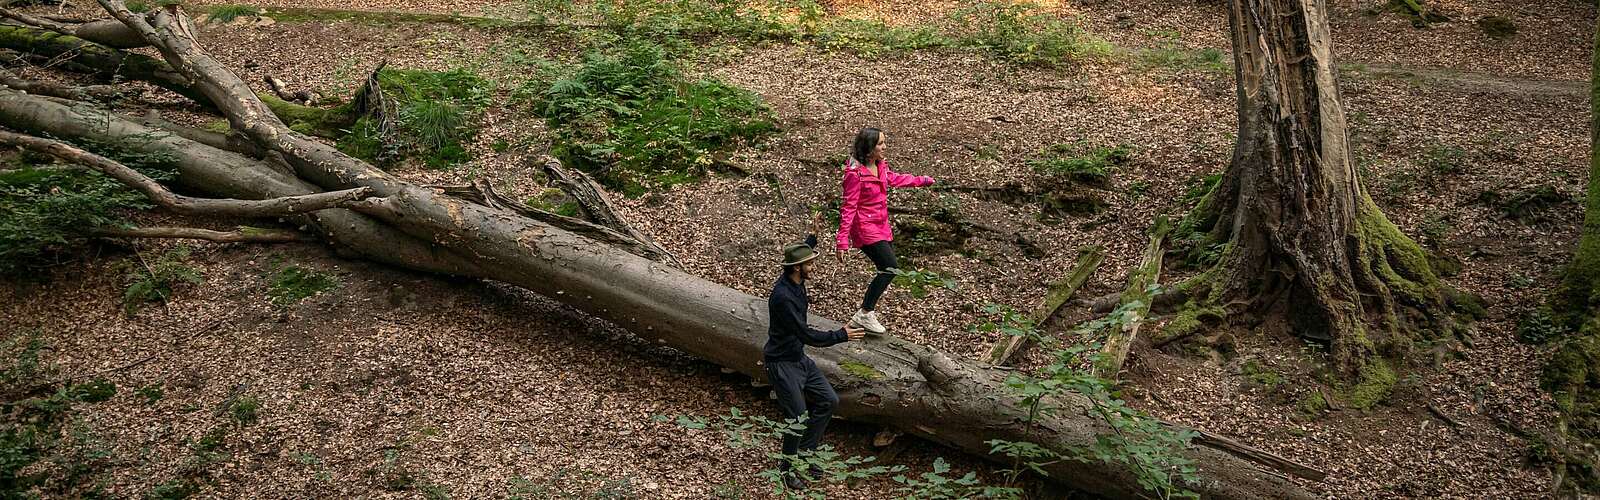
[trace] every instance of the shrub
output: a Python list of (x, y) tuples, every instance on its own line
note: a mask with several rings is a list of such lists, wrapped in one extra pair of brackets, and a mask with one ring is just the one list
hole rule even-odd
[(394, 130), (384, 130), (384, 124), (370, 117), (359, 117), (338, 141), (338, 147), (347, 154), (389, 167), (405, 157), (418, 157), (430, 168), (446, 168), (471, 160), (465, 145), (476, 136), (478, 128), (475, 124), (489, 100), (492, 87), (485, 79), (466, 69), (455, 69), (443, 72), (405, 69), (386, 69), (379, 72), (378, 84), (392, 107), (384, 112), (394, 113)]
[(753, 93), (710, 79), (689, 81), (674, 63), (666, 59), (661, 46), (637, 41), (617, 51), (591, 53), (573, 73), (551, 84), (534, 106), (558, 137), (553, 152), (570, 166), (595, 174), (599, 181), (634, 197), (648, 190), (695, 179), (707, 172), (720, 155), (742, 145), (753, 143), (777, 130), (771, 110)]
[(956, 39), (958, 44), (987, 51), (998, 59), (1021, 64), (1051, 66), (1064, 64), (1080, 57), (1107, 55), (1111, 47), (1105, 42), (1092, 39), (1075, 25), (1044, 12), (1032, 2), (1014, 2), (999, 0), (984, 0), (952, 12), (952, 20), (959, 34)]
[(259, 10), (255, 7), (244, 5), (239, 5), (227, 4), (225, 5), (218, 5), (210, 8), (207, 20), (211, 22), (220, 22), (224, 23), (231, 22), (240, 17), (249, 17), (259, 15)]
[(1113, 147), (1090, 147), (1083, 143), (1054, 145), (1042, 152), (1040, 158), (1030, 161), (1029, 165), (1037, 171), (1049, 176), (1079, 183), (1101, 185), (1108, 182), (1111, 168), (1126, 164), (1130, 159), (1132, 148), (1126, 145), (1120, 145)]
[[(19, 274), (41, 270), (61, 261), (58, 256), (71, 250), (94, 228), (124, 226), (128, 223), (123, 214), (128, 210), (153, 207), (143, 195), (96, 171), (66, 169), (50, 164), (48, 158), (23, 155), (16, 160), (21, 168), (0, 171), (0, 274)], [(172, 178), (174, 158), (169, 155), (142, 153), (131, 143), (84, 143), (85, 149), (118, 161), (157, 180)]]

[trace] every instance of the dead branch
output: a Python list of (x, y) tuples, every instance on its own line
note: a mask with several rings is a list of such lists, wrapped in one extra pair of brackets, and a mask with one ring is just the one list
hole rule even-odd
[(636, 229), (614, 209), (603, 188), (592, 178), (582, 172), (567, 169), (554, 157), (546, 156), (542, 158), (544, 171), (557, 186), (576, 201), (580, 210), (587, 219), (595, 224), (613, 229), (651, 248), (661, 255), (665, 255), (674, 265), (681, 265), (677, 258), (646, 235)]
[(292, 230), (270, 229), (243, 227), (234, 231), (218, 231), (205, 229), (184, 227), (141, 227), (139, 228), (99, 228), (88, 231), (91, 236), (122, 238), (150, 238), (195, 239), (221, 243), (278, 243), (308, 241), (316, 241), (310, 235)]
[[(1051, 286), (1040, 307), (1035, 309), (1029, 316), (1034, 326), (1042, 331), (1045, 325), (1078, 289), (1082, 287), (1104, 259), (1104, 247), (1097, 245), (1080, 250), (1079, 258), (1072, 271), (1061, 280)], [(1028, 345), (1029, 338), (1022, 336), (1008, 336), (995, 343), (988, 356), (988, 363), (992, 365), (1005, 365)]]
[(1097, 376), (1113, 378), (1119, 373), (1136, 339), (1140, 327), (1149, 314), (1151, 299), (1147, 288), (1159, 282), (1162, 266), (1164, 240), (1171, 227), (1164, 216), (1158, 216), (1139, 267), (1130, 272), (1127, 286), (1120, 301), (1120, 305), (1130, 305), (1129, 317), (1123, 318), (1120, 328), (1113, 328), (1104, 344), (1101, 360), (1096, 363), (1095, 372)]
[(198, 129), (172, 122), (162, 117), (157, 110), (149, 110), (140, 118), (139, 123), (148, 127), (157, 128), (174, 134), (180, 137), (222, 150), (234, 152), (253, 158), (265, 158), (267, 153), (252, 141), (233, 133), (221, 133)]
[(293, 215), (331, 208), (358, 208), (370, 206), (372, 202), (364, 201), (372, 195), (372, 189), (364, 187), (324, 193), (259, 200), (214, 199), (194, 198), (175, 194), (151, 178), (115, 161), (80, 149), (62, 142), (0, 130), (0, 143), (20, 147), (93, 168), (143, 193), (154, 202), (179, 214), (259, 217)]
[(509, 211), (624, 249), (636, 255), (660, 262), (670, 262), (677, 265), (675, 259), (669, 254), (650, 243), (638, 240), (609, 227), (599, 225), (592, 222), (560, 215), (519, 203), (499, 193), (487, 181), (480, 179), (467, 186), (434, 186), (448, 195), (467, 200), (483, 206)]
[[(106, 85), (72, 86), (46, 82), (23, 79), (8, 70), (0, 69), (0, 84), (18, 90), (32, 94), (83, 101), (94, 101), (107, 102), (121, 99), (125, 94), (122, 88)], [(138, 89), (129, 89), (136, 93)]]
[(124, 49), (148, 46), (143, 38), (120, 21), (113, 19), (105, 19), (78, 23), (58, 21), (50, 16), (35, 16), (0, 7), (0, 16), (25, 25), (47, 30), (117, 49)]
[(264, 81), (277, 96), (284, 101), (306, 105), (311, 105), (313, 100), (309, 92), (303, 90), (295, 92), (288, 91), (287, 83), (275, 76), (268, 75), (263, 77)]

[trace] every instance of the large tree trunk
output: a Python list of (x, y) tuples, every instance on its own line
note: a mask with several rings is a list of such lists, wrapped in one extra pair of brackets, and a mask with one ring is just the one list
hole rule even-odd
[[(300, 179), (281, 179), (265, 162), (246, 162), (223, 169), (188, 161), (180, 162), (180, 181), (234, 198), (249, 198), (250, 176), (282, 185), (267, 196), (297, 194), (306, 180), (323, 189), (367, 188), (383, 201), (351, 210), (325, 210), (311, 215), (341, 214), (353, 225), (368, 223), (391, 230), (350, 235), (338, 224), (322, 226), (323, 233), (360, 252), (392, 264), (507, 282), (552, 298), (631, 330), (635, 334), (754, 377), (765, 377), (759, 362), (768, 322), (764, 300), (699, 278), (680, 270), (511, 211), (477, 204), (406, 182), (287, 128), (244, 83), (196, 47), (192, 29), (174, 7), (146, 22), (111, 0), (100, 2), (137, 30), (241, 131), (291, 164)], [(1074, 396), (1049, 403), (1061, 409), (1028, 425), (1020, 401), (1004, 384), (1005, 373), (960, 360), (932, 349), (890, 337), (813, 351), (819, 366), (838, 385), (840, 416), (894, 427), (991, 459), (989, 440), (1029, 441), (1062, 453), (1085, 449), (1112, 429), (1090, 415), (1088, 401)], [(68, 140), (114, 134), (134, 140), (141, 126), (90, 109), (51, 108), (53, 102), (13, 92), (0, 92), (0, 120)], [(1220, 449), (1198, 446), (1183, 452), (1198, 464), (1204, 482), (1189, 487), (1211, 498), (1308, 498), (1301, 488)], [(1064, 460), (1046, 466), (1052, 479), (1101, 495), (1126, 498), (1142, 495), (1131, 470), (1106, 463)], [(419, 265), (391, 255), (391, 240), (429, 251)], [(191, 142), (162, 142), (168, 146), (198, 148), (213, 156), (222, 152)], [(812, 317), (813, 326), (830, 330), (841, 325), (825, 318)], [(159, 141), (187, 141), (166, 135)]]
[(1390, 347), (1400, 354), (1413, 333), (1449, 326), (1449, 318), (1435, 277), (1422, 250), (1388, 221), (1363, 190), (1350, 157), (1344, 113), (1340, 101), (1323, 0), (1231, 0), (1229, 14), (1236, 64), (1239, 131), (1233, 161), (1217, 186), (1186, 221), (1181, 236), (1203, 235), (1203, 245), (1226, 243), (1217, 266), (1181, 287), (1199, 310), (1226, 306), (1233, 317), (1282, 318), (1297, 335), (1330, 342), (1339, 367), (1347, 374), (1390, 378), (1387, 366), (1373, 355)]
[(1563, 278), (1562, 286), (1558, 289), (1553, 306), (1569, 328), (1575, 328), (1588, 318), (1594, 315), (1593, 309), (1600, 304), (1600, 25), (1597, 25), (1591, 84), (1592, 127), (1591, 168), (1586, 194), (1585, 215), (1577, 250)]

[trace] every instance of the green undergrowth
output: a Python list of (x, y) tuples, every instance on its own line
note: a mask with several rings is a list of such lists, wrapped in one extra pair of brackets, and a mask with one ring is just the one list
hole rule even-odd
[(127, 270), (126, 280), (128, 284), (123, 296), (123, 305), (125, 312), (131, 315), (147, 304), (153, 302), (165, 303), (170, 300), (175, 289), (184, 285), (200, 284), (203, 280), (202, 272), (186, 263), (191, 253), (187, 246), (180, 245), (164, 252), (160, 256), (148, 259), (141, 255), (124, 262), (122, 267)]
[(1108, 183), (1113, 170), (1130, 162), (1134, 147), (1128, 145), (1104, 146), (1095, 146), (1082, 142), (1070, 144), (1059, 144), (1051, 146), (1040, 152), (1036, 158), (1028, 162), (1029, 166), (1039, 173), (1056, 182), (1078, 183), (1091, 185), (1102, 186)]
[[(98, 172), (55, 163), (52, 158), (25, 152), (6, 159), (13, 168), (0, 171), (0, 274), (18, 275), (40, 270), (71, 259), (67, 256), (76, 249), (93, 228), (126, 227), (128, 211), (152, 208), (145, 196)], [(174, 158), (165, 154), (149, 154), (138, 151), (137, 142), (154, 138), (136, 138), (124, 143), (82, 143), (83, 148), (115, 160), (158, 180), (172, 179), (175, 171)]]
[(74, 384), (62, 382), (54, 366), (46, 358), (48, 347), (36, 331), (8, 331), (9, 337), (0, 344), (0, 404), (6, 411), (0, 413), (0, 496), (7, 498), (108, 498), (104, 488), (111, 484), (109, 469), (114, 461), (114, 446), (95, 428), (89, 415), (118, 392), (116, 384), (97, 378)]
[(589, 53), (581, 64), (560, 75), (540, 92), (524, 92), (529, 107), (547, 121), (555, 136), (553, 153), (568, 165), (590, 173), (607, 186), (632, 196), (697, 179), (722, 165), (726, 155), (739, 148), (756, 143), (777, 131), (775, 115), (756, 94), (711, 78), (690, 78), (659, 44), (635, 41), (616, 48)]
[(443, 72), (411, 69), (385, 69), (379, 72), (378, 83), (389, 105), (385, 112), (391, 114), (393, 130), (384, 130), (384, 124), (370, 115), (358, 118), (338, 142), (338, 147), (347, 154), (384, 166), (391, 166), (406, 158), (416, 158), (430, 168), (446, 168), (469, 161), (471, 157), (466, 145), (476, 137), (482, 112), (491, 99), (492, 84), (472, 71), (459, 68)]
[(334, 275), (315, 269), (293, 265), (288, 265), (271, 272), (268, 277), (268, 296), (275, 305), (286, 307), (293, 305), (306, 298), (337, 288), (339, 284), (338, 278)]

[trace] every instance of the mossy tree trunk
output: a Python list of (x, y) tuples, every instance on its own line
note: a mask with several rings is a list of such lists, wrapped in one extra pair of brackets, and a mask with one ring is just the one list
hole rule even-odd
[(1584, 320), (1592, 316), (1596, 305), (1600, 305), (1600, 25), (1597, 25), (1591, 84), (1592, 128), (1591, 167), (1586, 196), (1585, 216), (1578, 247), (1552, 305), (1569, 328), (1575, 328)]
[(1329, 342), (1339, 369), (1347, 375), (1386, 380), (1387, 363), (1370, 363), (1385, 346), (1403, 348), (1414, 331), (1448, 326), (1449, 316), (1437, 280), (1421, 248), (1391, 224), (1362, 188), (1350, 156), (1344, 113), (1340, 102), (1325, 7), (1321, 0), (1231, 0), (1229, 12), (1236, 66), (1239, 131), (1233, 161), (1219, 183), (1182, 225), (1179, 235), (1225, 248), (1213, 268), (1181, 286), (1196, 308), (1225, 307), (1230, 317), (1279, 322), (1301, 337)]

